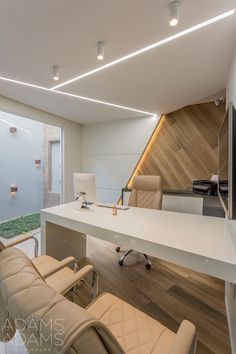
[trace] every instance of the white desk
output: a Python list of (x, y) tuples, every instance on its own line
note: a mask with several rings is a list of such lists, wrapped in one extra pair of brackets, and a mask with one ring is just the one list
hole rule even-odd
[(121, 245), (127, 248), (131, 248), (155, 257), (187, 267), (200, 272), (220, 278), (226, 281), (226, 290), (228, 317), (230, 328), (232, 348), (232, 353), (236, 353), (236, 336), (232, 334), (236, 329), (236, 304), (233, 298), (232, 286), (228, 283), (236, 283), (236, 235), (233, 222), (221, 218), (137, 208), (131, 208), (125, 211), (118, 211), (118, 216), (113, 216), (111, 209), (93, 206), (88, 210), (76, 211), (74, 207), (76, 202), (71, 203), (46, 209), (41, 211), (42, 243), (42, 254), (48, 254), (60, 259), (69, 255), (82, 258), (86, 255), (86, 234), (91, 235), (95, 237)]
[[(85, 235), (87, 234), (130, 248), (143, 252), (155, 257), (185, 266), (197, 271), (212, 275), (230, 282), (236, 283), (236, 238), (230, 232), (230, 222), (225, 219), (171, 212), (137, 208), (131, 208), (125, 211), (118, 211), (118, 216), (113, 216), (111, 209), (93, 206), (88, 210), (78, 211), (74, 209), (74, 203), (67, 204), (46, 209), (41, 211), (42, 229), (42, 253), (52, 254), (56, 256), (55, 252), (59, 251), (58, 257), (62, 259), (66, 254), (65, 244), (71, 236), (74, 241), (79, 239), (74, 237), (77, 232)], [(80, 258), (86, 255), (85, 236), (81, 243)], [(67, 234), (61, 236), (58, 227), (63, 227), (67, 229)], [(70, 252), (78, 252), (73, 246)], [(69, 229), (74, 233), (69, 235)], [(54, 224), (57, 230), (55, 234)], [(54, 240), (51, 243), (50, 237)]]

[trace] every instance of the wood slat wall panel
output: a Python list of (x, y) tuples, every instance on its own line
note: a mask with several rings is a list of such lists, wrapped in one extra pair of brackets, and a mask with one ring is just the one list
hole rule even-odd
[(212, 174), (217, 174), (217, 150), (218, 134), (225, 112), (225, 106), (221, 104), (218, 108), (213, 102), (209, 102), (185, 107), (167, 115), (163, 116), (151, 144), (147, 148), (145, 156), (141, 161), (137, 169), (138, 174), (162, 175), (163, 189), (182, 190), (191, 190), (192, 184), (192, 179), (209, 179)]

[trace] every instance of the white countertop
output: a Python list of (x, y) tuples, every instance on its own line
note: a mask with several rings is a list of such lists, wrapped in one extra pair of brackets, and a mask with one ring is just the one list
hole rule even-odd
[[(184, 255), (194, 255), (205, 258), (200, 260), (207, 265), (196, 268), (194, 259), (192, 259), (193, 264), (192, 268), (204, 272), (206, 266), (212, 268), (210, 274), (217, 276), (213, 270), (215, 263), (211, 263), (210, 260), (216, 260), (219, 267), (219, 261), (235, 267), (235, 283), (236, 281), (236, 234), (232, 225), (233, 222), (222, 218), (163, 211), (138, 208), (131, 208), (128, 210), (118, 210), (118, 216), (112, 216), (112, 209), (93, 206), (88, 210), (75, 210), (74, 206), (76, 202), (66, 204), (42, 210), (41, 214), (42, 218), (49, 221), (90, 235), (108, 240), (117, 244), (121, 243), (137, 250), (150, 251), (149, 254), (181, 264), (177, 259), (181, 260)], [(168, 247), (168, 256), (165, 256), (165, 251)], [(187, 263), (183, 261), (182, 264), (186, 265), (190, 262), (189, 258)], [(171, 249), (174, 256), (172, 258), (170, 251)], [(174, 249), (177, 256), (173, 252)], [(221, 274), (218, 275), (222, 278)]]

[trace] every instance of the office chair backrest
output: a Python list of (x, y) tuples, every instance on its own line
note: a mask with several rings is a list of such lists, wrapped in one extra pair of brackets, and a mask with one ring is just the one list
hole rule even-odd
[(161, 209), (162, 203), (161, 176), (143, 175), (134, 177), (133, 187), (128, 204), (131, 206), (143, 208), (156, 209)]
[(69, 301), (46, 284), (35, 269), (27, 256), (21, 250), (14, 248), (7, 248), (0, 252), (0, 341), (7, 341), (11, 339), (15, 332), (15, 324), (21, 335), (29, 353), (34, 353), (40, 349), (44, 352), (71, 354), (78, 354), (93, 353), (96, 347), (96, 354), (124, 354), (123, 350), (117, 341), (108, 329), (102, 323), (98, 321), (87, 311), (75, 304)]

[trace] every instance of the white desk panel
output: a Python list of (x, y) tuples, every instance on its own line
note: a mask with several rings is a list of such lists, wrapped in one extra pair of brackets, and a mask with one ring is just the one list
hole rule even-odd
[(45, 223), (48, 222), (79, 232), (122, 245), (128, 248), (133, 248), (138, 251), (147, 253), (152, 256), (185, 266), (197, 271), (212, 275), (231, 282), (236, 283), (236, 237), (230, 231), (230, 221), (220, 218), (146, 209), (136, 208), (131, 208), (125, 211), (118, 211), (118, 216), (113, 216), (111, 209), (93, 206), (88, 210), (82, 210), (78, 211), (74, 209), (75, 202), (66, 204), (42, 210), (41, 212), (42, 228), (42, 252), (46, 253), (46, 242)]

